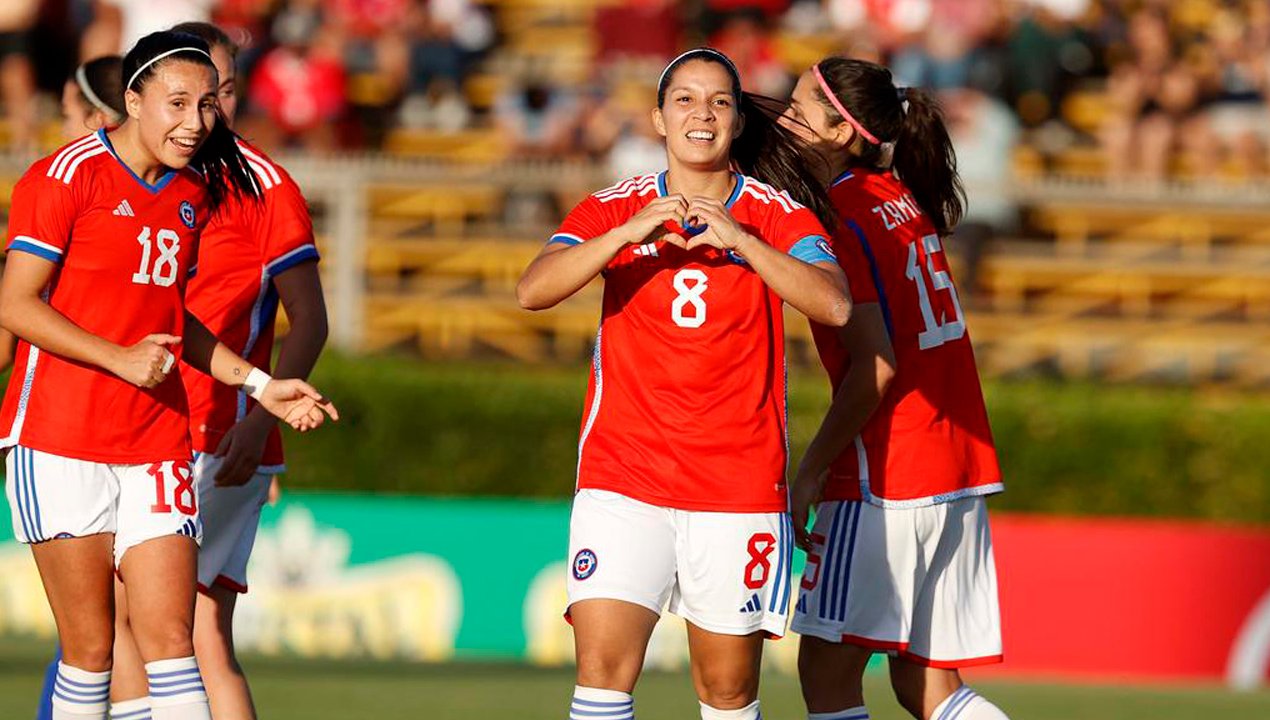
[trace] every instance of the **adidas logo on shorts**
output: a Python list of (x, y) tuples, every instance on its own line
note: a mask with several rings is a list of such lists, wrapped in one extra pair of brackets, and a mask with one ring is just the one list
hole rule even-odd
[(756, 612), (761, 609), (761, 600), (755, 592), (745, 606), (740, 609), (740, 612), (745, 613), (749, 613)]
[(129, 217), (135, 217), (135, 213), (126, 199), (125, 199), (116, 207), (111, 215)]

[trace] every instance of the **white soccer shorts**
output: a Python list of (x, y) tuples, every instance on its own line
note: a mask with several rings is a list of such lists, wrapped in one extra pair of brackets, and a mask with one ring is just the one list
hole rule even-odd
[(6, 492), (11, 511), (14, 533), (18, 541), (29, 544), (64, 538), (114, 533), (114, 560), (117, 568), (127, 549), (152, 539), (179, 533), (200, 541), (202, 530), (192, 472), (189, 462), (169, 461), (138, 464), (108, 464), (63, 457), (19, 446), (10, 449), (6, 457)]
[(690, 511), (654, 506), (611, 491), (581, 490), (575, 496), (571, 519), (569, 556), (571, 560), (567, 585), (569, 605), (587, 599), (618, 599), (643, 606), (659, 614), (664, 607), (705, 630), (719, 634), (744, 635), (760, 631), (779, 638), (786, 630), (791, 591), (789, 579), (792, 553), (792, 532), (787, 513), (741, 513)]
[(213, 481), (224, 459), (207, 453), (195, 453), (194, 472), (201, 515), (204, 521), (204, 531), (198, 559), (198, 581), (201, 589), (206, 590), (216, 584), (239, 593), (247, 592), (246, 570), (257, 533), (261, 511), (267, 499), (273, 475), (257, 472), (242, 486), (217, 487)]
[(997, 584), (986, 505), (982, 496), (912, 509), (886, 509), (862, 502), (825, 502), (818, 505), (812, 536), (813, 546), (805, 568), (791, 628), (796, 632), (832, 642), (845, 642), (895, 654), (916, 663), (937, 668), (956, 668), (1002, 661), (1002, 648)]

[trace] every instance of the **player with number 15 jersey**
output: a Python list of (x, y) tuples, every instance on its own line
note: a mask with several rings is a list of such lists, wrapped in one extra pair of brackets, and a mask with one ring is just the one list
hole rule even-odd
[[(844, 220), (846, 231), (837, 241), (845, 257), (858, 257), (860, 261), (843, 263), (857, 302), (879, 302), (890, 336), (899, 371), (873, 417), (885, 420), (867, 423), (852, 448), (833, 463), (822, 500), (862, 500), (884, 507), (913, 507), (1000, 492), (1003, 486), (971, 342), (942, 241), (908, 190), (891, 172), (857, 168), (843, 174), (830, 189), (830, 195)], [(840, 385), (850, 363), (849, 355), (830, 328), (812, 325), (818, 352), (835, 388)]]
[[(791, 491), (791, 514), (807, 558), (792, 627), (800, 635), (800, 677), (809, 715), (867, 718), (861, 679), (871, 653), (889, 651), (892, 685), (902, 706), (915, 717), (936, 720), (1005, 720), (1000, 710), (965, 686), (957, 668), (1001, 661), (1002, 650), (996, 576), (985, 497), (1002, 490), (1001, 477), (964, 314), (944, 248), (965, 207), (952, 146), (936, 100), (920, 89), (896, 87), (886, 67), (855, 59), (830, 57), (812, 66), (797, 82), (786, 117), (812, 151), (803, 156), (816, 167), (843, 222), (833, 241), (857, 301), (857, 313), (844, 332), (813, 326), (815, 341), (835, 391), (830, 407), (798, 467)], [(818, 500), (813, 528), (805, 530), (810, 506)]]

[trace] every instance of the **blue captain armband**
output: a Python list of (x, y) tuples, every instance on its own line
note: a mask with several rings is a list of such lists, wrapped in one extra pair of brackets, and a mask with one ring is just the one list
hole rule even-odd
[(549, 240), (547, 244), (549, 245), (556, 244), (562, 244), (568, 246), (572, 246), (581, 244), (585, 241), (578, 236), (566, 233), (555, 233)]
[(836, 263), (837, 259), (829, 242), (825, 237), (817, 235), (810, 235), (796, 242), (787, 253), (797, 259), (810, 264), (821, 263)]

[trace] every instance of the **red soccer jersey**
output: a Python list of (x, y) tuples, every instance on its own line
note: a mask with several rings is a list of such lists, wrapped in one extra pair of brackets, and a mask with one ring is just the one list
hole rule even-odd
[[(104, 131), (78, 140), (30, 167), (14, 189), (8, 228), (10, 251), (29, 252), (59, 265), (47, 289), (48, 304), (84, 330), (127, 347), (154, 333), (184, 335), (184, 293), (189, 275), (193, 273), (199, 234), (207, 219), (206, 190), (202, 180), (190, 170), (169, 173), (153, 186), (144, 182), (117, 158)], [(176, 370), (155, 389), (140, 389), (100, 368), (66, 359), (19, 341), (13, 374), (0, 413), (0, 435), (4, 448), (17, 444), (62, 456), (106, 463), (135, 464), (165, 460), (188, 460), (190, 456), (186, 394)]]
[[(857, 171), (844, 174), (829, 191), (845, 227), (833, 239), (839, 260), (846, 271), (856, 304), (879, 302), (894, 350), (898, 370), (888, 391), (852, 446), (832, 464), (825, 500), (864, 500), (886, 507), (913, 507), (1002, 491), (1003, 486), (970, 339), (940, 238), (906, 187), (889, 172)], [(844, 378), (851, 360), (835, 331), (811, 324), (819, 353), (836, 392)]]
[[(623, 248), (604, 271), (604, 299), (579, 447), (578, 488), (611, 490), (657, 506), (706, 511), (767, 512), (786, 510), (786, 407), (782, 301), (739, 256), (705, 247), (688, 252), (674, 245), (657, 242)], [(728, 205), (737, 221), (752, 235), (806, 262), (833, 262), (825, 231), (814, 214), (772, 187), (738, 174)], [(551, 241), (577, 245), (620, 226), (666, 189), (664, 173), (632, 178), (588, 197), (570, 213)]]
[[(240, 141), (239, 147), (253, 169), (264, 193), (260, 202), (233, 200), (212, 217), (201, 237), (198, 275), (189, 282), (187, 306), (223, 343), (257, 367), (270, 369), (278, 295), (272, 278), (301, 263), (318, 261), (309, 209), (299, 187), (287, 173), (258, 150)], [(242, 418), (254, 402), (241, 392), (188, 367), (183, 374), (190, 405), (190, 427), (195, 451), (214, 452), (226, 431)], [(275, 473), (284, 471), (281, 437), (277, 427), (270, 433), (259, 471)]]

